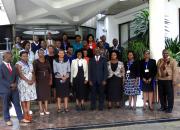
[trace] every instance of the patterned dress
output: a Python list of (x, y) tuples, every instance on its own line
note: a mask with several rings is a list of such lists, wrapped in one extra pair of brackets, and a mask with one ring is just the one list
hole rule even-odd
[[(35, 84), (35, 82), (33, 85), (29, 85), (26, 81), (20, 78), (19, 77), (18, 84), (18, 92), (19, 90), (20, 101), (31, 101), (37, 99)], [(26, 64), (21, 61), (20, 61), (15, 64), (18, 64), (20, 67), (21, 65), (21, 71), (22, 73), (27, 79), (32, 80), (33, 65), (30, 63)]]

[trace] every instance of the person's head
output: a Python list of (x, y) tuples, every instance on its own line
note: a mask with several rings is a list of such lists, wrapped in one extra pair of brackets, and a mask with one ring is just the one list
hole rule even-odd
[(87, 37), (87, 42), (89, 43), (94, 41), (94, 36), (91, 34), (90, 33)]
[(115, 37), (113, 40), (113, 46), (117, 46), (118, 45), (118, 41)]
[(134, 52), (132, 51), (128, 51), (127, 57), (128, 55), (128, 60), (134, 60)]
[(61, 46), (61, 41), (60, 40), (56, 40), (55, 42), (55, 46), (56, 48), (60, 48)]
[(99, 43), (98, 41), (98, 47), (100, 48), (104, 48), (104, 44), (101, 40)]
[(101, 39), (104, 43), (106, 41), (106, 37), (107, 36), (103, 35), (102, 34)]
[(144, 59), (149, 59), (150, 57), (150, 51), (149, 50), (145, 50), (144, 53)]
[(73, 47), (71, 46), (70, 45), (67, 49), (67, 53), (70, 55), (74, 54), (73, 53)]
[(54, 46), (53, 45), (49, 45), (48, 48), (48, 50), (49, 54), (53, 54), (54, 52)]
[(64, 33), (62, 37), (63, 39), (63, 41), (67, 41), (68, 39), (68, 37), (66, 33)]
[(95, 48), (94, 51), (95, 55), (98, 56), (100, 55), (100, 49), (99, 48)]
[(78, 50), (77, 52), (76, 50), (76, 57), (79, 59), (83, 58), (83, 51), (82, 50)]
[(30, 42), (26, 40), (23, 42), (23, 48), (27, 51), (31, 50), (30, 49)]
[(22, 60), (26, 62), (28, 62), (28, 52), (26, 51), (21, 51), (20, 54), (21, 61)]
[(63, 49), (62, 51), (61, 48), (58, 53), (59, 58), (64, 58), (65, 53)]
[(114, 52), (113, 50), (110, 54), (110, 59), (113, 60), (118, 60), (118, 58), (119, 52), (114, 50)]
[(18, 43), (21, 43), (21, 37), (20, 36), (16, 36), (15, 40), (17, 44)]
[(81, 42), (81, 36), (80, 35), (76, 35), (75, 38), (76, 42), (79, 43)]
[(167, 49), (164, 49), (162, 52), (163, 58), (165, 59), (169, 58), (169, 53)]
[(45, 49), (41, 48), (38, 50), (38, 54), (39, 58), (44, 58), (45, 56), (44, 57), (45, 53), (44, 55), (44, 50)]
[(87, 49), (83, 49), (83, 53), (84, 57), (87, 57), (88, 56), (88, 52)]
[(40, 44), (41, 48), (46, 49), (47, 47), (47, 45), (45, 41), (43, 39)]
[(84, 41), (83, 44), (83, 48), (86, 49), (88, 48), (88, 44), (87, 41)]
[(34, 40), (35, 42), (39, 42), (39, 37), (38, 36), (34, 36)]
[(5, 52), (4, 52), (3, 56), (3, 60), (8, 63), (10, 63), (12, 60), (12, 53), (9, 51)]
[(52, 35), (51, 32), (48, 32), (47, 34), (47, 38), (51, 40), (52, 39)]

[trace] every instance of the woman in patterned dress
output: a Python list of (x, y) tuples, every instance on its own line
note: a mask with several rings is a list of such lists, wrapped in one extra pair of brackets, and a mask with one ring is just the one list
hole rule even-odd
[(126, 71), (125, 76), (126, 76), (125, 83), (125, 89), (124, 92), (126, 93), (124, 94), (129, 96), (129, 108), (131, 108), (135, 110), (136, 108), (137, 95), (141, 94), (140, 93), (140, 86), (139, 88), (140, 77), (139, 62), (134, 60), (134, 53), (131, 51), (129, 51), (128, 54), (128, 61), (129, 62), (125, 63), (125, 73)]
[(30, 101), (32, 101), (36, 99), (37, 98), (35, 84), (35, 80), (33, 66), (31, 63), (28, 63), (28, 52), (24, 51), (23, 50), (20, 54), (21, 59), (20, 61), (16, 63), (16, 67), (18, 71), (19, 77), (18, 83), (18, 87), (20, 98), (21, 103), (25, 119), (31, 121), (32, 119), (33, 118), (29, 115), (30, 105)]

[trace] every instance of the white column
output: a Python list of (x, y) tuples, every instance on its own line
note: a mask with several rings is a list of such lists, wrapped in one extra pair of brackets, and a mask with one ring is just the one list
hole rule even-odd
[(149, 0), (149, 4), (150, 18), (149, 17), (150, 23), (150, 49), (152, 58), (153, 58), (157, 60), (162, 57), (162, 51), (165, 47), (165, 31), (164, 14), (164, 9), (165, 9), (164, 7), (166, 0)]

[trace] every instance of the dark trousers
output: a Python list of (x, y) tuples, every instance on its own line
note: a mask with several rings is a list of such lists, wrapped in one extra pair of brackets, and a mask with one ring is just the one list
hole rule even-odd
[(15, 108), (18, 119), (21, 120), (23, 119), (22, 111), (21, 108), (20, 103), (18, 90), (17, 89), (13, 91), (11, 91), (8, 93), (1, 94), (3, 102), (3, 111), (4, 119), (5, 121), (9, 121), (10, 119), (9, 108), (10, 110), (10, 103), (12, 102)]
[(172, 80), (159, 80), (158, 83), (158, 87), (159, 97), (161, 105), (161, 108), (165, 108), (168, 107), (168, 109), (173, 109), (174, 101), (174, 91), (172, 83)]
[(96, 109), (96, 101), (98, 95), (99, 103), (99, 110), (103, 110), (104, 106), (104, 97), (105, 99), (104, 92), (104, 86), (101, 84), (96, 82), (96, 83), (93, 84), (93, 86), (91, 86), (91, 109)]

